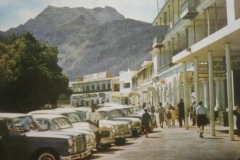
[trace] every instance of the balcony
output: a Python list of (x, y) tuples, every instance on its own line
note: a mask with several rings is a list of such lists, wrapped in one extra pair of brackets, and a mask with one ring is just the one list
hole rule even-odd
[(181, 19), (192, 19), (197, 16), (198, 12), (197, 11), (197, 7), (200, 3), (201, 0), (186, 0), (181, 6)]
[(151, 47), (156, 48), (160, 48), (164, 46), (163, 43), (162, 43), (165, 38), (165, 33), (169, 30), (169, 26), (167, 25), (163, 25), (165, 26), (155, 26), (156, 33), (154, 38), (153, 41), (153, 46)]

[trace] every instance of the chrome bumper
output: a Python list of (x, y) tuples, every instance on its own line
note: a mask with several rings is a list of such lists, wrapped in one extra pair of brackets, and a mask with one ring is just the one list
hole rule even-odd
[(91, 153), (91, 151), (87, 150), (89, 151), (87, 151), (80, 153), (72, 155), (66, 156), (60, 156), (60, 160), (69, 160), (82, 159), (90, 155)]

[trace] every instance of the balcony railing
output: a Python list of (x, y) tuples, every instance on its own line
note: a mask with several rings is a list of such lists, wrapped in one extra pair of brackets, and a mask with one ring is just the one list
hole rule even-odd
[(198, 14), (197, 10), (197, 6), (199, 5), (201, 0), (186, 0), (181, 6), (181, 18), (184, 19), (192, 19)]
[(165, 34), (169, 29), (169, 25), (165, 25), (161, 26), (157, 26), (155, 27), (156, 33), (153, 40), (153, 46), (151, 47), (155, 48), (159, 48), (163, 47), (163, 43), (162, 43), (165, 38)]

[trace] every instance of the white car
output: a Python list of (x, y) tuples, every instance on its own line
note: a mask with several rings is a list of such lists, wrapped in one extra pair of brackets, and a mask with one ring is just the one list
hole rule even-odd
[(137, 118), (126, 117), (122, 117), (121, 113), (120, 115), (119, 112), (113, 107), (104, 107), (99, 109), (98, 110), (99, 114), (106, 119), (117, 121), (123, 121), (128, 122), (131, 126), (130, 128), (132, 135), (136, 135), (140, 133), (141, 131), (141, 120)]
[[(40, 110), (29, 112), (28, 114), (32, 115), (37, 114), (55, 114), (62, 115), (68, 118), (68, 120), (72, 123), (73, 127), (79, 129), (88, 131), (92, 132), (94, 131), (90, 128), (90, 124), (87, 122), (83, 121), (79, 115), (74, 111), (72, 111), (64, 109), (60, 109), (56, 110), (57, 109), (53, 110)], [(115, 142), (113, 135), (113, 133), (112, 128), (104, 127), (100, 127), (101, 140), (100, 142), (101, 146), (105, 149), (111, 147), (111, 144)]]
[[(114, 137), (116, 141), (116, 144), (121, 144), (125, 143), (126, 138), (131, 137), (131, 129), (130, 131), (131, 124), (130, 126), (129, 122), (120, 121), (116, 121), (107, 119), (105, 119), (105, 117), (100, 114), (100, 118), (99, 125), (102, 126), (109, 126), (109, 125), (113, 127), (114, 129)], [(80, 107), (76, 108), (72, 108), (72, 110), (78, 111), (77, 112), (84, 120), (86, 120), (86, 116), (87, 112), (92, 108), (86, 107)]]

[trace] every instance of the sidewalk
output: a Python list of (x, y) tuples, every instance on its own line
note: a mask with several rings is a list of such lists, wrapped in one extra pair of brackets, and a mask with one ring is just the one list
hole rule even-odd
[[(190, 126), (188, 131), (185, 127), (179, 128), (180, 127), (162, 128), (157, 128), (155, 132), (160, 131), (160, 137), (163, 139), (159, 140), (164, 144), (161, 153), (161, 159), (168, 160), (176, 160), (174, 159), (181, 160), (210, 160), (240, 160), (240, 139), (236, 134), (234, 137), (234, 141), (230, 141), (228, 131), (228, 127), (220, 126), (215, 126), (216, 132), (216, 136), (211, 136), (211, 125), (206, 125), (204, 133), (204, 138), (199, 138), (199, 134), (196, 126)], [(159, 135), (159, 133), (153, 133), (153, 137)]]
[(216, 136), (211, 136), (211, 130), (210, 125), (205, 126), (204, 138), (199, 138), (199, 133), (197, 133), (197, 126), (190, 126), (188, 131), (184, 127), (180, 128), (178, 126), (174, 127), (166, 128), (156, 128), (153, 133), (149, 134), (149, 138), (142, 136), (143, 141), (140, 145), (139, 151), (134, 151), (126, 153), (120, 156), (122, 159), (133, 160), (139, 159), (144, 160), (206, 160), (240, 160), (240, 138), (235, 135), (234, 137), (234, 141), (230, 141), (228, 131), (228, 127), (220, 126), (216, 125)]

